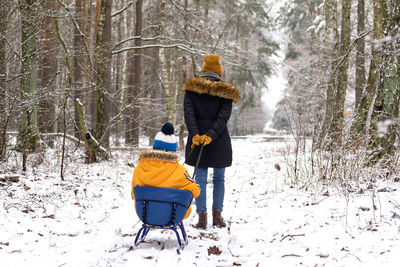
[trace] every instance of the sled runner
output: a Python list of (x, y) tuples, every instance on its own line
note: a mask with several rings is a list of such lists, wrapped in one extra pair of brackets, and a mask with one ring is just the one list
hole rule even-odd
[[(183, 249), (188, 242), (187, 236), (182, 221), (191, 202), (193, 197), (190, 191), (168, 188), (162, 188), (142, 186), (137, 186), (133, 189), (136, 201), (136, 211), (138, 216), (143, 223), (142, 227), (138, 232), (135, 241), (136, 246), (143, 242), (147, 235), (150, 229), (166, 229), (174, 231), (176, 235), (178, 243), (180, 249)], [(177, 229), (180, 228), (182, 236), (182, 241)]]

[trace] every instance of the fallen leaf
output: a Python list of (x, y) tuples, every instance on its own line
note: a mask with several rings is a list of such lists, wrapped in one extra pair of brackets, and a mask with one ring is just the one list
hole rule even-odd
[(1, 245), (9, 246), (9, 242), (3, 243), (4, 242), (0, 242), (0, 246)]
[(280, 171), (281, 169), (281, 167), (280, 166), (277, 162), (274, 166), (276, 170)]
[(27, 210), (22, 210), (23, 214), (24, 213), (34, 212), (34, 210), (30, 209), (25, 209)]
[(208, 249), (208, 255), (220, 255), (222, 252), (218, 247), (214, 246), (210, 247)]

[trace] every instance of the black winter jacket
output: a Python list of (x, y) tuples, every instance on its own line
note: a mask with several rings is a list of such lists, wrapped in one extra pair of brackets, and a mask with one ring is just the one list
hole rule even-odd
[(231, 166), (232, 162), (232, 150), (230, 136), (226, 125), (230, 117), (232, 108), (232, 101), (237, 105), (240, 101), (240, 96), (239, 92), (233, 85), (223, 82), (217, 74), (206, 72), (200, 77), (196, 78), (192, 78), (185, 82), (182, 88), (185, 92), (184, 103), (184, 114), (187, 128), (189, 133), (185, 153), (185, 161), (188, 165), (195, 166), (200, 148), (195, 146), (195, 150), (190, 154), (192, 142), (192, 137), (196, 134), (202, 135), (205, 134), (212, 138), (212, 142), (204, 147), (200, 162), (198, 167), (205, 167), (222, 168)]

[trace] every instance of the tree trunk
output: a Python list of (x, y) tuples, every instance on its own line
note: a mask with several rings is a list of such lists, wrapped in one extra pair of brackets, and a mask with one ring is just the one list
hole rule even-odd
[(369, 68), (369, 73), (366, 86), (365, 93), (360, 102), (354, 122), (352, 126), (352, 132), (355, 139), (358, 140), (361, 135), (364, 136), (362, 141), (368, 145), (370, 138), (369, 134), (373, 108), (375, 105), (375, 100), (378, 94), (377, 90), (378, 80), (380, 76), (380, 69), (382, 61), (381, 49), (380, 45), (380, 41), (382, 37), (382, 19), (381, 2), (382, 0), (373, 0), (374, 9), (373, 30), (373, 37), (371, 41), (372, 51), (372, 56)]
[(95, 70), (97, 67), (97, 55), (96, 53), (97, 45), (96, 45), (99, 28), (101, 9), (102, 0), (96, 0), (96, 5), (94, 9), (91, 4), (91, 19), (94, 20), (93, 26), (91, 21), (89, 22), (91, 34), (91, 38), (89, 40), (90, 45), (92, 49), (91, 48), (92, 53), (91, 55), (93, 63), (93, 67), (90, 71), (89, 76), (90, 74), (90, 85), (88, 97), (91, 99), (88, 101), (90, 104), (88, 108), (90, 109), (89, 116), (91, 120), (91, 124), (92, 132), (95, 132), (96, 124), (96, 86), (94, 86), (97, 78), (97, 74)]
[[(74, 46), (73, 63), (73, 83), (74, 89), (73, 93), (74, 103), (78, 100), (81, 102), (85, 102), (84, 95), (82, 68), (82, 64), (84, 58), (83, 47), (83, 42), (81, 34), (84, 28), (83, 19), (83, 5), (82, 0), (75, 0), (75, 14), (74, 18), (77, 24), (74, 28), (74, 33), (73, 42)], [(80, 119), (79, 112), (76, 105), (74, 105), (74, 118), (77, 125), (81, 125)], [(79, 138), (82, 134), (79, 133), (79, 128), (75, 128), (75, 137)], [(79, 29), (76, 28), (79, 27)]]
[(37, 107), (35, 97), (37, 86), (38, 62), (38, 57), (37, 53), (38, 47), (38, 41), (39, 24), (38, 17), (39, 1), (21, 0), (19, 4), (21, 15), (21, 32), (22, 36), (21, 41), (22, 56), (21, 71), (22, 73), (20, 85), (21, 100), (26, 103), (22, 109), (19, 127), (19, 132), (17, 149), (23, 152), (23, 170), (26, 171), (26, 163), (27, 153), (36, 149), (39, 140), (37, 120)]
[[(133, 82), (134, 98), (138, 100), (133, 107), (133, 123), (132, 127), (133, 133), (133, 146), (139, 146), (140, 121), (140, 117), (141, 103), (140, 99), (142, 96), (142, 68), (141, 63), (142, 53), (142, 49), (138, 49), (135, 53), (134, 60), (134, 80)], [(142, 36), (142, 14), (143, 0), (137, 0), (136, 5), (136, 17), (135, 36)], [(138, 38), (135, 43), (136, 46), (141, 46), (142, 43), (141, 38)]]
[[(356, 52), (356, 69), (355, 92), (355, 107), (357, 107), (361, 99), (362, 94), (365, 84), (365, 40), (366, 39), (362, 38), (357, 41)], [(357, 15), (358, 13), (357, 22), (357, 35), (360, 36), (365, 30), (365, 0), (358, 0), (357, 11), (358, 9)]]
[(6, 80), (7, 75), (6, 66), (5, 61), (6, 63), (6, 46), (7, 26), (8, 18), (7, 14), (9, 9), (9, 4), (10, 6), (9, 0), (4, 0), (0, 6), (0, 62), (4, 62), (0, 66), (0, 127), (0, 159), (2, 159), (6, 152), (6, 142), (7, 120), (7, 116), (8, 118), (6, 107), (7, 107), (6, 102), (6, 98), (7, 84)]
[[(127, 100), (126, 118), (125, 142), (127, 145), (138, 146), (139, 142), (140, 112), (140, 102), (139, 98), (141, 94), (141, 68), (140, 70), (141, 62), (141, 52), (139, 48), (139, 51), (129, 52), (128, 57), (129, 64), (128, 69)], [(142, 30), (142, 0), (138, 0), (136, 3), (135, 23), (135, 27), (134, 36), (141, 36)], [(139, 38), (133, 42), (133, 46), (141, 46), (141, 39)]]
[[(176, 124), (176, 106), (178, 85), (176, 84), (177, 80), (169, 76), (174, 76), (174, 74), (171, 65), (174, 65), (174, 62), (170, 62), (167, 54), (165, 48), (160, 48), (160, 55), (162, 78), (162, 84), (164, 91), (167, 104), (167, 111), (168, 121), (175, 126)], [(164, 2), (161, 11), (161, 35), (165, 35), (166, 13), (166, 7)], [(176, 56), (173, 60), (177, 60)], [(175, 34), (177, 29), (175, 28)]]
[[(400, 14), (392, 11), (400, 10), (400, 6), (399, 2), (383, 1), (380, 4), (380, 11), (382, 19), (382, 38), (381, 47), (382, 55), (381, 57), (382, 63), (380, 67), (380, 74), (377, 85), (378, 91), (377, 99), (374, 104), (373, 122), (379, 126), (371, 128), (371, 151), (375, 152), (371, 155), (371, 161), (375, 162), (387, 155), (391, 155), (395, 152), (396, 130), (396, 126), (394, 122), (398, 118), (399, 112), (399, 102), (400, 98), (399, 85), (400, 76), (398, 74), (399, 66), (394, 55), (399, 52), (394, 46), (399, 31), (398, 26), (400, 19)], [(379, 131), (384, 127), (385, 131)]]
[(324, 46), (325, 62), (329, 62), (329, 67), (326, 71), (326, 75), (327, 79), (326, 84), (326, 95), (325, 114), (323, 123), (319, 134), (317, 143), (317, 147), (321, 147), (325, 144), (328, 129), (332, 122), (334, 107), (335, 91), (336, 85), (335, 66), (337, 65), (338, 59), (337, 60), (338, 55), (339, 39), (337, 21), (337, 4), (336, 0), (326, 0), (324, 4), (325, 16), (325, 29)]
[[(151, 100), (152, 106), (153, 107), (158, 109), (153, 112), (154, 115), (144, 123), (146, 124), (146, 132), (149, 137), (149, 147), (153, 144), (154, 139), (161, 126), (165, 120), (165, 114), (163, 108), (161, 112), (160, 108), (165, 106), (163, 94), (162, 82), (160, 78), (160, 69), (161, 63), (160, 52), (160, 48), (156, 47), (151, 49), (151, 57), (154, 58), (150, 72), (149, 77), (153, 84), (148, 92), (148, 95)], [(160, 24), (161, 18), (161, 12), (164, 12), (157, 6), (154, 16), (156, 24)], [(158, 27), (153, 29), (154, 36), (161, 36), (161, 29), (162, 28)]]
[(348, 56), (350, 45), (350, 22), (351, 0), (342, 0), (342, 17), (341, 34), (340, 57), (339, 57), (341, 61), (339, 66), (336, 91), (335, 108), (333, 114), (333, 118), (331, 126), (332, 141), (337, 144), (341, 144), (342, 140), (343, 122), (343, 116), (345, 100), (347, 89), (347, 82), (348, 78), (347, 74), (348, 68)]
[(96, 80), (95, 103), (96, 108), (95, 135), (94, 133), (95, 139), (99, 141), (102, 146), (109, 147), (109, 102), (105, 95), (110, 88), (111, 70), (111, 54), (110, 50), (111, 46), (111, 16), (112, 0), (101, 0), (100, 9), (100, 16), (96, 39)]
[[(114, 62), (115, 66), (114, 69), (114, 73), (115, 85), (113, 94), (115, 99), (114, 102), (119, 103), (123, 103), (123, 93), (122, 95), (123, 89), (123, 68), (124, 62), (122, 53), (117, 54)], [(122, 124), (121, 120), (122, 116), (118, 116), (115, 122), (112, 122), (113, 125), (112, 132), (115, 137), (115, 145), (120, 147), (120, 141), (122, 129)], [(122, 26), (123, 21), (124, 17), (118, 18), (117, 27), (117, 40), (122, 40), (124, 37)], [(117, 105), (112, 105), (111, 112), (111, 116), (114, 117), (119, 113), (119, 109)], [(120, 3), (119, 9), (125, 6), (125, 0)]]
[[(43, 9), (46, 14), (41, 24), (41, 35), (40, 46), (43, 51), (40, 58), (39, 81), (40, 81), (38, 91), (40, 96), (38, 106), (39, 107), (38, 114), (38, 124), (40, 132), (47, 133), (55, 132), (56, 128), (55, 117), (56, 109), (55, 104), (57, 67), (57, 55), (56, 46), (57, 42), (54, 18), (52, 17), (56, 7), (55, 2), (50, 1), (45, 1), (43, 5), (42, 3)], [(48, 145), (52, 146), (54, 140), (50, 139)]]

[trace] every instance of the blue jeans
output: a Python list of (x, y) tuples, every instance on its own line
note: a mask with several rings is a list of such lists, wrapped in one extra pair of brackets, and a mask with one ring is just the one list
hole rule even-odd
[[(224, 184), (225, 168), (213, 168), (213, 203), (212, 208), (217, 210), (222, 211), (223, 207), (224, 196), (225, 188)], [(207, 212), (207, 208), (206, 204), (207, 196), (206, 192), (207, 186), (208, 168), (197, 168), (195, 176), (196, 181), (199, 185), (201, 190), (200, 196), (196, 198), (196, 209), (197, 213), (203, 212)]]

